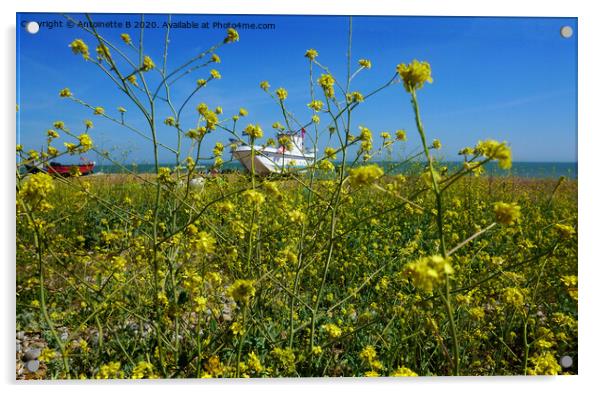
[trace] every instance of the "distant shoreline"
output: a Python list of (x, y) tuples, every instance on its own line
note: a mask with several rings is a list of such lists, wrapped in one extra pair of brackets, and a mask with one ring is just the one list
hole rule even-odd
[[(498, 167), (496, 163), (491, 162), (485, 165), (486, 173), (482, 176), (530, 178), (556, 178), (563, 176), (572, 179), (578, 179), (578, 162), (514, 162), (511, 170), (503, 170)], [(97, 165), (94, 171), (95, 173), (114, 174), (126, 174), (130, 172), (139, 174), (150, 173), (154, 173), (154, 164), (122, 164), (125, 169), (117, 165)], [(378, 164), (391, 174), (399, 174), (410, 175), (419, 173), (424, 163), (418, 162), (408, 163), (401, 165), (399, 161), (374, 161), (370, 163)], [(241, 164), (237, 162), (226, 162), (222, 167), (222, 171), (226, 172), (244, 172), (245, 170)], [(462, 161), (446, 161), (439, 163), (443, 166), (447, 166), (450, 172), (457, 170), (461, 167)], [(210, 168), (212, 162), (201, 162), (198, 170), (201, 172)], [(159, 165), (164, 167), (175, 168), (175, 163), (163, 163)], [(341, 162), (335, 162), (337, 165)], [(357, 165), (361, 165), (360, 161)]]

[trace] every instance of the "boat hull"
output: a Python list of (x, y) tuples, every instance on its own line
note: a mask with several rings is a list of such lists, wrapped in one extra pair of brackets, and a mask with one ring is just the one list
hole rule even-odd
[(250, 172), (254, 170), (255, 174), (262, 175), (266, 175), (272, 173), (283, 173), (292, 170), (305, 168), (313, 162), (315, 156), (307, 154), (283, 152), (277, 149), (270, 148), (254, 147), (255, 151), (253, 155), (250, 146), (241, 146), (232, 152), (233, 157), (235, 158)]

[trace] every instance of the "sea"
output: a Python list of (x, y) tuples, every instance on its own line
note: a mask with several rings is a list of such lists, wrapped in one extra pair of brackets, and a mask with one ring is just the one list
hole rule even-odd
[[(506, 170), (500, 169), (496, 162), (485, 163), (486, 175), (500, 177), (541, 178), (547, 179), (556, 178), (563, 176), (570, 179), (578, 179), (578, 164), (575, 162), (512, 162), (512, 169)], [(122, 173), (154, 173), (154, 164), (141, 163), (137, 164), (109, 165), (103, 164), (95, 166), (95, 173), (115, 174)], [(387, 173), (396, 174), (412, 175), (420, 173), (424, 167), (424, 163), (417, 162), (409, 163), (403, 163), (392, 161), (379, 161), (371, 163), (378, 163)], [(222, 168), (222, 172), (245, 172), (244, 168), (238, 161), (225, 162)], [(454, 162), (441, 162), (437, 165), (448, 167), (449, 174), (462, 167), (462, 162), (452, 161)], [(201, 162), (199, 168), (200, 171), (207, 171), (210, 167), (212, 162)], [(176, 164), (163, 163), (159, 166), (173, 168)]]

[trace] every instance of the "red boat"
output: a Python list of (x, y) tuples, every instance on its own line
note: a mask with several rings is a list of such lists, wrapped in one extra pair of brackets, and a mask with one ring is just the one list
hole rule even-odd
[(95, 164), (94, 162), (90, 162), (82, 164), (74, 165), (67, 165), (56, 162), (51, 162), (44, 168), (47, 173), (55, 175), (65, 176), (69, 176), (73, 175), (73, 168), (76, 167), (80, 170), (79, 171), (82, 176), (87, 175), (93, 173), (93, 171)]

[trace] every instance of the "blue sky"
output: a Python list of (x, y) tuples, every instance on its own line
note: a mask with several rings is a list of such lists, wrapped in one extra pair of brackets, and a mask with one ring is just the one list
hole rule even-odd
[[(440, 158), (457, 159), (457, 150), (486, 138), (509, 141), (516, 161), (577, 162), (577, 20), (573, 18), (508, 18), (374, 17), (358, 16), (353, 18), (353, 70), (361, 57), (372, 60), (372, 69), (363, 71), (353, 80), (352, 89), (367, 94), (394, 76), (396, 64), (416, 59), (430, 61), (435, 82), (419, 92), (423, 120), (429, 139), (438, 138), (443, 142)], [(308, 63), (304, 56), (306, 49), (315, 48), (319, 53), (318, 60), (340, 80), (345, 78), (349, 17), (319, 16), (298, 16), (174, 15), (171, 21), (221, 22), (274, 23), (274, 30), (239, 29), (240, 41), (217, 50), (223, 62), (214, 66), (224, 78), (212, 82), (198, 93), (184, 112), (183, 127), (192, 128), (196, 123), (195, 105), (204, 101), (212, 108), (221, 105), (228, 118), (242, 106), (250, 113), (240, 124), (260, 123), (267, 136), (272, 136), (270, 125), (276, 120), (284, 123), (278, 106), (258, 86), (261, 80), (268, 80), (274, 89), (281, 86), (288, 90), (287, 106), (299, 119), (308, 120), (311, 114), (306, 105), (309, 101)], [(82, 132), (84, 119), (92, 119), (95, 125), (91, 135), (99, 147), (128, 162), (149, 163), (152, 156), (151, 144), (128, 130), (92, 114), (90, 110), (57, 96), (62, 88), (69, 87), (76, 96), (96, 106), (103, 106), (111, 116), (118, 117), (117, 106), (124, 106), (128, 111), (126, 118), (129, 123), (144, 129), (144, 121), (132, 103), (114, 87), (97, 67), (72, 54), (68, 45), (75, 38), (83, 38), (93, 51), (94, 38), (78, 28), (65, 27), (66, 19), (58, 14), (17, 14), (17, 101), (19, 105), (17, 139), (27, 149), (39, 149), (45, 142), (45, 132), (57, 120), (62, 120), (76, 133)], [(409, 98), (401, 85), (394, 85), (372, 97), (355, 110), (352, 131), (362, 124), (377, 133), (404, 128), (408, 133), (408, 142), (393, 150), (396, 157), (415, 151), (419, 142)], [(173, 68), (224, 38), (225, 28), (171, 29), (168, 68)], [(197, 78), (207, 78), (210, 68), (201, 68), (171, 87), (173, 101), (179, 103), (195, 88)], [(161, 65), (165, 30), (145, 29), (145, 52)], [(120, 43), (119, 34), (126, 32), (137, 42), (138, 29), (99, 28), (99, 33), (134, 56), (134, 52)], [(21, 27), (21, 21), (63, 21), (63, 28), (42, 28), (38, 34), (30, 35)], [(140, 21), (140, 15), (94, 14), (94, 21)], [(167, 145), (175, 145), (175, 131), (161, 124), (158, 134), (160, 140)], [(207, 138), (204, 146), (208, 156), (215, 141), (227, 141), (229, 135), (217, 130)], [(560, 27), (570, 25), (575, 33), (569, 40), (560, 36)], [(145, 20), (161, 24), (167, 20), (167, 15), (147, 15)], [(161, 120), (170, 114), (167, 106), (160, 102), (157, 117)], [(171, 153), (163, 150), (160, 157), (161, 162), (174, 162)], [(323, 132), (318, 148), (327, 146), (328, 132)], [(322, 128), (326, 128), (326, 115), (322, 115)], [(85, 20), (83, 15), (73, 14), (74, 19)]]

